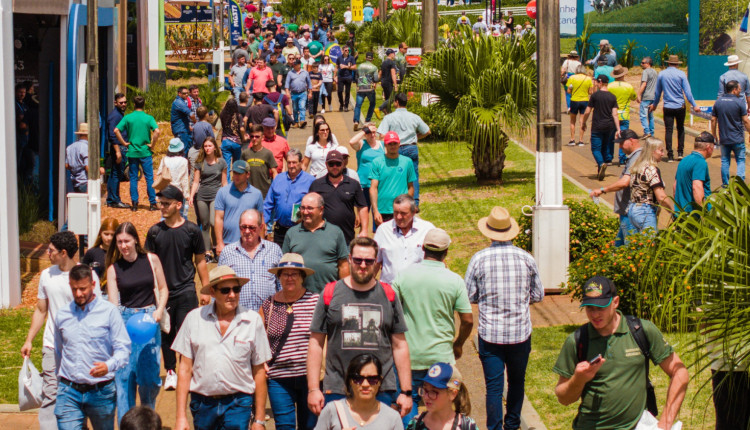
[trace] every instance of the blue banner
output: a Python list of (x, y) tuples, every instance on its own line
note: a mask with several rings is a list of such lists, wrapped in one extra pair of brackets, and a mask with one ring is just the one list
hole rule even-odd
[(242, 36), (241, 21), (241, 13), (239, 5), (236, 0), (232, 0), (229, 2), (230, 24), (230, 35), (231, 45), (237, 45)]

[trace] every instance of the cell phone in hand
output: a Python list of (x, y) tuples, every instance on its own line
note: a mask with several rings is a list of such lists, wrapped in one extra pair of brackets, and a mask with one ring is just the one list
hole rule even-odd
[(365, 126), (363, 130), (364, 134), (366, 134), (367, 135), (372, 133), (369, 126)]
[(601, 363), (602, 358), (601, 354), (598, 354), (598, 355), (589, 361), (590, 365), (594, 365), (599, 363), (600, 361)]

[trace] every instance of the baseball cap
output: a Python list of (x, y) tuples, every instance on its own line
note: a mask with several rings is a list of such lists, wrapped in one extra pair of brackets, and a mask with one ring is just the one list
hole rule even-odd
[(275, 127), (276, 125), (276, 121), (274, 118), (266, 117), (268, 118), (264, 118), (261, 124), (262, 126), (267, 127)]
[(711, 133), (707, 132), (702, 132), (699, 136), (695, 138), (696, 142), (715, 143), (715, 139), (713, 135)]
[(161, 197), (182, 202), (184, 201), (184, 195), (180, 189), (172, 185), (169, 185), (155, 195), (158, 197)]
[(368, 52), (365, 54), (365, 58), (368, 59), (373, 59), (374, 57), (374, 56), (373, 52)]
[(288, 43), (293, 42), (293, 39), (290, 37), (286, 39), (287, 44)]
[(338, 146), (335, 150), (342, 154), (342, 156), (349, 156), (349, 154), (347, 148), (343, 146)]
[(601, 83), (608, 84), (609, 82), (609, 78), (607, 75), (601, 74), (597, 77), (597, 81), (598, 81)]
[(428, 250), (435, 251), (444, 251), (448, 249), (451, 243), (450, 237), (446, 231), (442, 229), (438, 228), (434, 228), (429, 230), (425, 237), (423, 244), (423, 248)]
[(395, 50), (389, 48), (385, 51), (385, 55), (389, 55), (396, 52)]
[(332, 161), (335, 161), (343, 163), (343, 155), (337, 150), (331, 150), (326, 156), (326, 164)]
[(630, 129), (625, 129), (620, 132), (620, 137), (615, 139), (614, 143), (622, 143), (627, 140), (630, 139), (640, 139), (640, 138), (637, 134), (637, 133)]
[(246, 161), (241, 160), (237, 160), (239, 161), (235, 161), (232, 165), (232, 171), (241, 174), (249, 172), (249, 166)]
[(432, 365), (429, 369), (426, 377), (421, 381), (424, 383), (428, 383), (436, 388), (442, 389), (449, 388), (458, 390), (462, 383), (462, 376), (456, 367), (448, 363), (443, 362), (439, 362)]
[(400, 139), (397, 133), (393, 131), (388, 131), (385, 135), (383, 139), (384, 144), (388, 144), (394, 142), (400, 143)]
[(617, 290), (612, 280), (602, 276), (594, 276), (584, 283), (581, 303), (580, 307), (587, 306), (593, 306), (603, 308), (607, 307), (611, 304), (612, 300), (617, 294)]

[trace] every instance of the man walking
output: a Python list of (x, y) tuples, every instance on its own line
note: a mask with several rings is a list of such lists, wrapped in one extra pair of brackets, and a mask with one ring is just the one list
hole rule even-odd
[[(627, 73), (628, 69), (618, 65), (613, 70), (613, 77), (616, 79), (608, 87), (609, 92), (616, 96), (618, 108), (619, 130), (621, 131), (629, 128), (630, 122), (630, 102), (637, 99), (633, 86), (624, 80)], [(618, 153), (618, 165), (624, 165), (626, 161), (626, 155), (621, 148)]]
[(288, 97), (291, 99), (294, 113), (293, 117), (294, 124), (298, 127), (303, 129), (306, 125), (305, 117), (306, 111), (306, 104), (307, 100), (312, 94), (312, 83), (309, 75), (306, 70), (301, 70), (301, 62), (297, 59), (294, 64), (294, 68), (287, 75), (285, 83), (285, 89)]
[(256, 188), (249, 184), (250, 170), (248, 164), (241, 159), (232, 164), (232, 183), (219, 189), (214, 201), (215, 213), (215, 231), (218, 232), (216, 239), (216, 252), (220, 254), (225, 245), (239, 240), (241, 232), (239, 226), (240, 215), (246, 210), (251, 209), (262, 211), (263, 199), (261, 192)]
[[(120, 144), (114, 132), (115, 128), (125, 115), (125, 109), (127, 105), (127, 100), (124, 94), (120, 93), (114, 94), (114, 108), (107, 117), (107, 139), (109, 148), (107, 156), (107, 163), (110, 167), (110, 171), (107, 181), (107, 205), (112, 208), (130, 209), (130, 205), (123, 203), (120, 197), (120, 183), (124, 181), (126, 176), (125, 171), (127, 147)], [(123, 138), (127, 141), (127, 133), (123, 131)]]
[[(175, 337), (188, 313), (198, 307), (197, 291), (195, 287), (195, 276), (197, 272), (203, 286), (208, 283), (208, 274), (205, 256), (205, 245), (198, 225), (184, 219), (181, 214), (184, 196), (180, 189), (172, 185), (168, 186), (157, 194), (163, 220), (151, 227), (148, 231), (145, 242), (145, 248), (158, 256), (162, 266), (169, 293), (166, 309), (171, 323), (171, 329), (169, 333), (162, 332), (162, 352), (166, 374), (164, 389), (168, 391), (176, 389), (177, 377), (175, 372), (177, 363), (175, 354), (171, 347)], [(210, 296), (204, 294), (201, 298), (201, 304), (207, 304), (210, 300)]]
[(431, 132), (429, 126), (422, 120), (420, 116), (408, 111), (406, 107), (408, 102), (406, 93), (398, 93), (395, 97), (396, 110), (392, 113), (385, 116), (377, 131), (380, 136), (385, 136), (387, 132), (392, 131), (396, 132), (400, 141), (399, 154), (407, 157), (412, 160), (415, 174), (414, 187), (414, 198), (419, 208), (419, 162), (418, 139), (422, 139), (428, 136)]
[[(714, 119), (711, 123), (711, 132), (714, 136), (718, 136), (721, 150), (721, 170), (722, 186), (727, 188), (730, 177), (729, 169), (733, 152), (737, 165), (737, 176), (745, 181), (745, 151), (744, 134), (745, 130), (750, 131), (750, 120), (745, 99), (741, 95), (739, 83), (733, 80), (726, 83), (726, 93), (715, 101), (712, 115)], [(717, 135), (717, 125), (719, 130)]]
[(292, 218), (299, 209), (302, 198), (308, 193), (310, 186), (315, 179), (312, 175), (302, 170), (302, 154), (297, 148), (291, 148), (286, 156), (288, 170), (277, 175), (272, 182), (264, 202), (264, 219), (269, 227), (273, 226), (273, 240), (277, 245), (282, 246), (287, 232), (298, 220)]
[(740, 87), (740, 92), (745, 98), (746, 103), (750, 103), (750, 82), (745, 74), (738, 70), (739, 64), (742, 62), (737, 55), (730, 55), (724, 65), (728, 67), (728, 70), (720, 76), (719, 81), (718, 97), (722, 97), (728, 92), (726, 89), (726, 84), (732, 80), (737, 81)]
[(390, 113), (391, 95), (397, 91), (397, 82), (398, 68), (395, 59), (395, 50), (391, 49), (387, 49), (385, 53), (386, 57), (383, 61), (380, 68), (380, 80), (383, 93), (383, 103), (375, 111), (376, 117), (381, 118), (381, 112)]
[(284, 254), (291, 252), (302, 255), (307, 266), (316, 272), (312, 275), (305, 278), (304, 287), (315, 293), (320, 293), (326, 283), (335, 281), (349, 275), (349, 267), (346, 262), (349, 251), (343, 234), (340, 228), (324, 219), (324, 200), (318, 193), (310, 192), (302, 198), (301, 204), (299, 209), (302, 222), (288, 230), (282, 248)]
[(266, 83), (269, 81), (273, 81), (273, 72), (270, 68), (266, 66), (266, 59), (262, 57), (257, 59), (255, 65), (249, 72), (245, 89), (248, 94), (262, 93), (267, 94), (269, 90), (267, 88)]
[(399, 195), (406, 194), (413, 196), (415, 192), (416, 176), (412, 160), (405, 156), (399, 154), (400, 140), (396, 132), (391, 131), (386, 133), (383, 139), (385, 150), (384, 156), (375, 158), (371, 164), (369, 177), (370, 181), (370, 198), (372, 206), (374, 224), (378, 226), (392, 219), (394, 215), (393, 210), (394, 199)]
[[(350, 47), (343, 47), (343, 55), (339, 57), (336, 61), (338, 71), (336, 80), (337, 84), (337, 92), (339, 103), (339, 112), (349, 110), (351, 84), (355, 76), (355, 72), (359, 70), (356, 60), (353, 56), (350, 55)], [(358, 121), (355, 108), (355, 122)], [(372, 55), (371, 54), (368, 61), (372, 61)], [(374, 109), (374, 99), (371, 103)], [(377, 68), (375, 68), (376, 72), (377, 74)]]
[(682, 212), (689, 212), (700, 209), (711, 193), (710, 176), (707, 161), (712, 156), (714, 148), (714, 136), (707, 132), (703, 132), (695, 138), (694, 151), (682, 160), (677, 168), (673, 193), (675, 202), (674, 213), (675, 218)]
[(89, 148), (88, 135), (88, 123), (81, 123), (78, 130), (74, 134), (79, 138), (66, 148), (65, 167), (70, 173), (70, 177), (73, 188), (73, 192), (78, 193), (87, 193), (88, 183), (88, 152)]
[[(451, 241), (450, 236), (442, 229), (434, 228), (427, 233), (423, 242), (424, 260), (420, 263), (412, 265), (396, 275), (393, 287), (402, 304), (407, 328), (406, 339), (410, 349), (413, 409), (403, 420), (407, 422), (418, 413), (417, 408), (420, 399), (418, 393), (430, 367), (435, 363), (440, 362), (454, 364), (462, 355), (463, 344), (470, 335), (473, 324), (472, 310), (464, 281), (461, 276), (449, 270), (444, 263)], [(456, 338), (454, 313), (458, 314), (460, 325)]]
[[(365, 61), (355, 68), (354, 77), (357, 86), (356, 95), (356, 101), (353, 118), (354, 125), (353, 126), (354, 131), (358, 131), (360, 125), (361, 113), (361, 109), (365, 99), (369, 100), (368, 110), (365, 119), (365, 123), (371, 122), (375, 107), (376, 95), (375, 91), (378, 78), (378, 68), (371, 62), (374, 56), (372, 52), (365, 53)], [(338, 87), (340, 92), (341, 86)], [(349, 93), (347, 90), (347, 97)]]
[(173, 136), (178, 138), (183, 142), (184, 148), (189, 148), (192, 144), (191, 130), (192, 128), (191, 123), (195, 121), (195, 115), (189, 106), (189, 98), (190, 94), (188, 88), (182, 86), (178, 88), (177, 95), (172, 103), (171, 112), (171, 127)]
[[(143, 96), (135, 96), (133, 100), (135, 110), (129, 114), (124, 116), (115, 128), (114, 132), (121, 145), (127, 148), (127, 156), (129, 165), (130, 191), (132, 202), (132, 211), (137, 211), (139, 198), (138, 187), (138, 177), (139, 167), (142, 168), (146, 182), (148, 198), (150, 203), (149, 210), (153, 211), (157, 210), (155, 192), (153, 188), (153, 161), (152, 156), (154, 143), (159, 139), (160, 131), (154, 117), (144, 112), (145, 100)], [(125, 140), (120, 130), (124, 131), (129, 140)]]
[(653, 58), (646, 56), (641, 61), (641, 66), (643, 70), (641, 78), (641, 83), (638, 91), (636, 100), (639, 104), (639, 116), (644, 132), (644, 137), (651, 137), (654, 133), (654, 121), (653, 112), (648, 108), (652, 103), (655, 96), (655, 90), (657, 78), (657, 73), (653, 68)]
[(272, 356), (263, 322), (257, 312), (251, 311), (238, 303), (239, 296), (248, 279), (237, 277), (233, 270), (225, 266), (218, 266), (209, 273), (210, 282), (201, 289), (201, 294), (212, 294), (214, 301), (189, 313), (173, 344), (173, 350), (181, 355), (177, 390), (175, 430), (186, 430), (190, 428), (187, 419), (188, 393), (190, 394), (190, 406), (194, 429), (198, 430), (221, 429), (263, 430), (265, 426), (265, 406), (267, 394), (266, 375), (264, 365)]
[(591, 150), (597, 165), (597, 177), (599, 181), (603, 181), (608, 163), (612, 162), (614, 149), (614, 139), (619, 132), (619, 118), (617, 100), (615, 96), (608, 91), (609, 78), (605, 75), (600, 75), (596, 80), (598, 88), (591, 96), (583, 117), (582, 130), (586, 130), (588, 117), (593, 110), (591, 137)]
[[(489, 216), (479, 220), (478, 227), (481, 233), (492, 241), (491, 246), (480, 251), (470, 260), (465, 277), (470, 302), (479, 304), (478, 350), (484, 373), (487, 390), (486, 395), (487, 425), (488, 430), (520, 429), (520, 418), (524, 395), (525, 374), (531, 347), (531, 331), (530, 304), (541, 301), (544, 293), (535, 261), (529, 253), (513, 245), (512, 241), (519, 232), (519, 226), (504, 207), (495, 206)], [(506, 400), (506, 415), (503, 420), (503, 396), (504, 374), (507, 370), (508, 392)]]
[(701, 111), (693, 97), (690, 86), (685, 73), (677, 68), (678, 64), (682, 64), (677, 55), (670, 55), (667, 61), (668, 67), (658, 74), (654, 100), (649, 109), (652, 113), (661, 101), (662, 93), (664, 97), (663, 118), (665, 126), (665, 141), (669, 163), (674, 161), (674, 155), (672, 147), (672, 138), (675, 122), (677, 130), (677, 159), (681, 160), (683, 156), (684, 144), (684, 124), (686, 112), (684, 101), (686, 97), (696, 113)]
[[(624, 316), (618, 309), (619, 299), (615, 285), (611, 280), (601, 276), (595, 276), (587, 281), (583, 288), (581, 305), (590, 321), (566, 339), (553, 370), (559, 377), (555, 392), (559, 402), (564, 405), (569, 405), (583, 398), (573, 425), (573, 429), (603, 428), (622, 429), (634, 428), (647, 406), (648, 365), (643, 362), (649, 360), (660, 367), (670, 379), (666, 403), (659, 418), (658, 429), (671, 429), (685, 395), (689, 379), (686, 367), (655, 325), (649, 321)], [(644, 350), (636, 340), (636, 334), (647, 343), (648, 347)]]
[(258, 124), (250, 127), (250, 144), (242, 152), (242, 160), (246, 161), (250, 170), (250, 176), (249, 183), (260, 191), (264, 199), (272, 180), (277, 174), (277, 164), (273, 153), (268, 149), (263, 146), (263, 127)]
[(366, 236), (368, 231), (369, 212), (363, 191), (360, 183), (344, 173), (345, 168), (343, 155), (338, 150), (331, 150), (326, 157), (327, 174), (323, 177), (316, 179), (311, 185), (309, 191), (320, 194), (324, 201), (324, 211), (326, 220), (337, 226), (342, 230), (346, 243), (350, 243), (355, 235), (355, 207), (361, 224), (360, 236)]
[(69, 288), (72, 292), (73, 302), (61, 307), (58, 312), (54, 332), (55, 359), (59, 365), (57, 376), (59, 383), (55, 413), (58, 428), (67, 429), (85, 429), (88, 418), (93, 428), (99, 430), (114, 430), (116, 395), (114, 380), (116, 372), (128, 364), (131, 342), (120, 313), (117, 307), (96, 295), (98, 284), (91, 269), (85, 265), (77, 265), (70, 270)]
[(231, 66), (229, 77), (230, 86), (232, 87), (233, 93), (235, 98), (239, 100), (240, 93), (245, 92), (245, 85), (244, 78), (248, 70), (245, 56), (239, 56), (237, 59), (237, 63)]

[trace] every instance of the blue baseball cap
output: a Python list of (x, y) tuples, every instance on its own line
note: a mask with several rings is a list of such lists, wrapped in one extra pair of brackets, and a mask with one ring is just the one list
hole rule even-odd
[(429, 369), (427, 375), (423, 380), (424, 383), (428, 383), (436, 388), (443, 389), (447, 388), (456, 389), (456, 390), (460, 388), (462, 381), (462, 376), (456, 367), (448, 363), (443, 362), (439, 362), (432, 365)]

